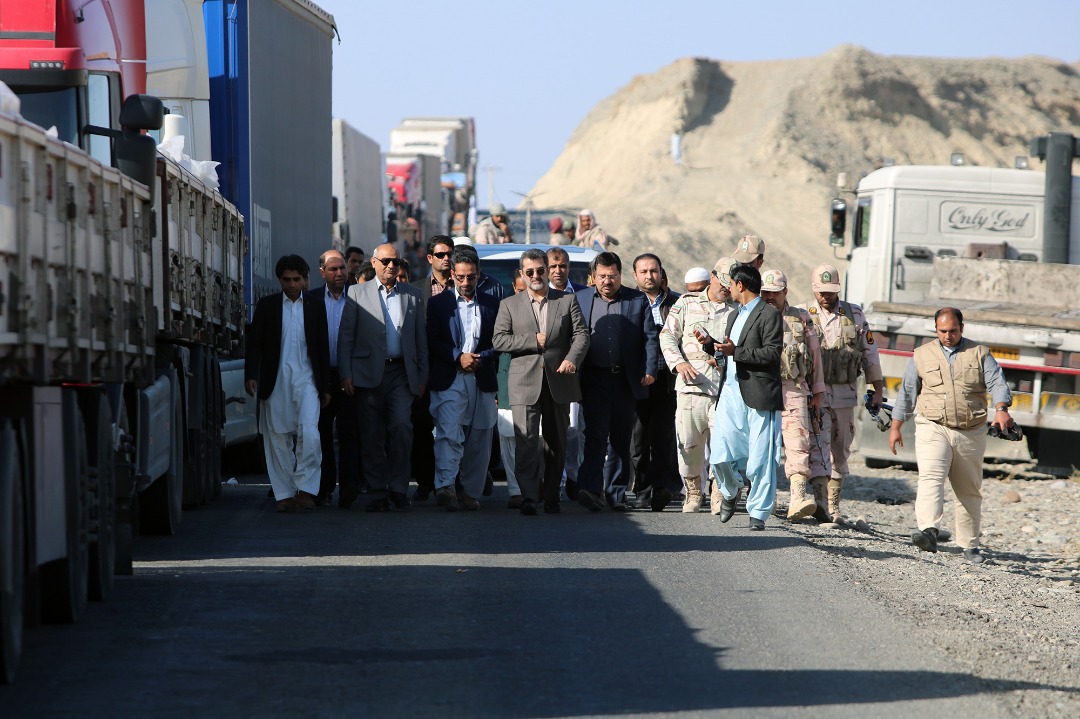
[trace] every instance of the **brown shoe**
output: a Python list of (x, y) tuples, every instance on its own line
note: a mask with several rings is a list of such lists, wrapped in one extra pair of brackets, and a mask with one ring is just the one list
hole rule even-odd
[(467, 511), (476, 511), (480, 509), (480, 503), (478, 499), (465, 495), (461, 501), (461, 508)]
[(506, 506), (507, 509), (520, 509), (522, 505), (523, 499), (522, 495), (512, 495), (509, 499)]
[(276, 512), (281, 513), (291, 513), (296, 511), (296, 504), (294, 499), (289, 498), (287, 499), (281, 500), (276, 503)]
[(316, 506), (316, 499), (314, 495), (304, 491), (299, 491), (294, 499), (296, 511), (303, 512), (313, 511)]

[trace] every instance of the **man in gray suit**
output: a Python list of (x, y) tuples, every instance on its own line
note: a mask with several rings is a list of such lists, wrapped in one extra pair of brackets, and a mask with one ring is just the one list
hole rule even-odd
[(576, 372), (585, 357), (589, 343), (589, 333), (575, 295), (550, 288), (547, 279), (548, 258), (542, 250), (530, 249), (523, 252), (518, 263), (528, 289), (502, 300), (494, 328), (493, 345), (496, 350), (510, 354), (509, 395), (514, 424), (516, 450), (515, 473), (522, 492), (521, 514), (535, 516), (539, 499), (543, 498), (545, 513), (559, 512), (560, 483), (564, 462), (570, 403), (580, 401), (581, 393)]
[(780, 459), (783, 400), (780, 361), (783, 346), (784, 324), (781, 313), (760, 298), (762, 280), (759, 271), (751, 265), (739, 265), (731, 273), (731, 295), (739, 305), (738, 311), (729, 314), (723, 341), (714, 340), (702, 331), (703, 344), (713, 343), (717, 362), (721, 370), (721, 391), (716, 410), (711, 441), (711, 461), (723, 498), (719, 516), (722, 523), (731, 519), (742, 484), (735, 471), (742, 470), (752, 484), (746, 502), (751, 530), (763, 530), (765, 521), (772, 512), (775, 502), (777, 471)]
[(409, 478), (412, 441), (411, 407), (415, 398), (423, 394), (428, 377), (428, 356), (425, 309), (420, 292), (412, 286), (397, 281), (400, 259), (394, 245), (384, 244), (374, 248), (372, 263), (376, 270), (376, 281), (351, 286), (341, 320), (338, 343), (338, 367), (342, 388), (350, 397), (356, 392), (358, 422), (365, 478), (373, 494), (366, 511), (387, 511), (392, 507), (404, 510), (410, 506), (407, 494)]

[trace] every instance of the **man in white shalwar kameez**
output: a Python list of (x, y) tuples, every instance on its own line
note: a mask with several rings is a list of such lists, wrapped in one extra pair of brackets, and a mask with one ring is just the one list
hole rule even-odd
[(722, 388), (716, 411), (711, 440), (711, 462), (723, 498), (720, 519), (724, 523), (731, 518), (742, 483), (736, 471), (742, 471), (751, 484), (746, 504), (751, 530), (762, 530), (775, 504), (777, 472), (780, 460), (783, 399), (780, 371), (780, 357), (783, 346), (783, 319), (777, 310), (760, 299), (761, 277), (756, 268), (741, 264), (731, 272), (731, 295), (740, 305), (737, 314), (729, 316), (727, 334), (723, 342), (716, 341), (715, 348), (718, 355), (723, 355), (726, 363)]
[(322, 456), (318, 426), (320, 411), (330, 400), (327, 326), (322, 308), (306, 298), (304, 292), (308, 268), (306, 261), (294, 254), (280, 259), (275, 270), (283, 291), (259, 300), (247, 338), (245, 369), (247, 394), (259, 397), (259, 427), (263, 438), (267, 471), (279, 512), (313, 509), (320, 485)]
[(455, 290), (434, 295), (428, 303), (427, 323), (428, 345), (431, 355), (429, 382), (431, 390), (430, 410), (435, 424), (434, 450), (436, 470), (435, 483), (437, 504), (452, 512), (459, 507), (454, 481), (460, 477), (464, 495), (460, 503), (466, 511), (479, 509), (479, 498), (483, 492), (490, 456), (491, 440), (497, 417), (497, 370), (498, 354), (492, 347), (492, 336), (499, 305), (497, 298), (476, 291), (479, 269), (475, 255), (455, 250), (450, 268)]

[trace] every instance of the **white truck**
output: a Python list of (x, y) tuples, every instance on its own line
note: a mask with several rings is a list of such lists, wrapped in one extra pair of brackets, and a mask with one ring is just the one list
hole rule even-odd
[(364, 249), (367, 257), (384, 238), (384, 222), (387, 212), (385, 168), (379, 144), (340, 119), (334, 119), (332, 127), (333, 165), (332, 185), (335, 211), (333, 230), (334, 245), (343, 252), (350, 245)]
[(446, 193), (446, 211), (453, 234), (465, 234), (467, 230), (469, 208), (475, 206), (476, 178), (478, 155), (475, 133), (475, 119), (470, 117), (437, 117), (404, 117), (400, 126), (390, 132), (390, 152), (400, 154), (421, 154), (434, 155), (441, 158), (441, 184)]
[[(1080, 215), (1080, 186), (1071, 175), (1071, 153), (1067, 162), (1050, 152), (1047, 175), (1029, 170), (955, 166), (900, 166), (878, 169), (860, 180), (856, 189), (852, 241), (843, 299), (862, 305), (879, 349), (887, 397), (895, 397), (902, 375), (915, 347), (935, 339), (933, 312), (948, 305), (964, 312), (964, 336), (988, 346), (1001, 365), (1014, 396), (1012, 416), (1024, 427), (1026, 443), (990, 439), (986, 456), (1007, 459), (1035, 458), (1041, 471), (1068, 475), (1076, 461), (1071, 445), (1080, 430), (1080, 269)], [(894, 458), (886, 438), (864, 410), (859, 417), (857, 446), (870, 466), (884, 466), (897, 461), (914, 462), (912, 423), (904, 424), (905, 448)], [(833, 201), (832, 245), (843, 246), (847, 203), (838, 198)], [(1055, 133), (1048, 137), (1062, 147), (1073, 142)], [(1034, 154), (1045, 154), (1046, 142), (1036, 138)]]

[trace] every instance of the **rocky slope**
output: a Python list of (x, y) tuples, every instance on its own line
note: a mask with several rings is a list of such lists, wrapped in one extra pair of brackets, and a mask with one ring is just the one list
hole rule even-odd
[[(846, 172), (853, 180), (891, 158), (898, 164), (943, 164), (953, 152), (963, 152), (971, 165), (1012, 166), (1016, 155), (1027, 155), (1030, 138), (1055, 130), (1080, 132), (1080, 76), (1076, 66), (1045, 58), (955, 60), (882, 56), (854, 46), (840, 46), (820, 57), (781, 61), (733, 63), (701, 58), (682, 59), (650, 75), (635, 77), (627, 86), (595, 106), (578, 127), (562, 153), (533, 190), (549, 207), (590, 207), (607, 230), (621, 240), (618, 250), (625, 259), (648, 249), (660, 254), (680, 290), (682, 271), (693, 265), (711, 266), (745, 232), (760, 234), (767, 242), (767, 264), (787, 271), (804, 297), (811, 267), (834, 256), (827, 244), (829, 199), (835, 194), (837, 173)], [(672, 134), (681, 135), (681, 166), (672, 158)]]

